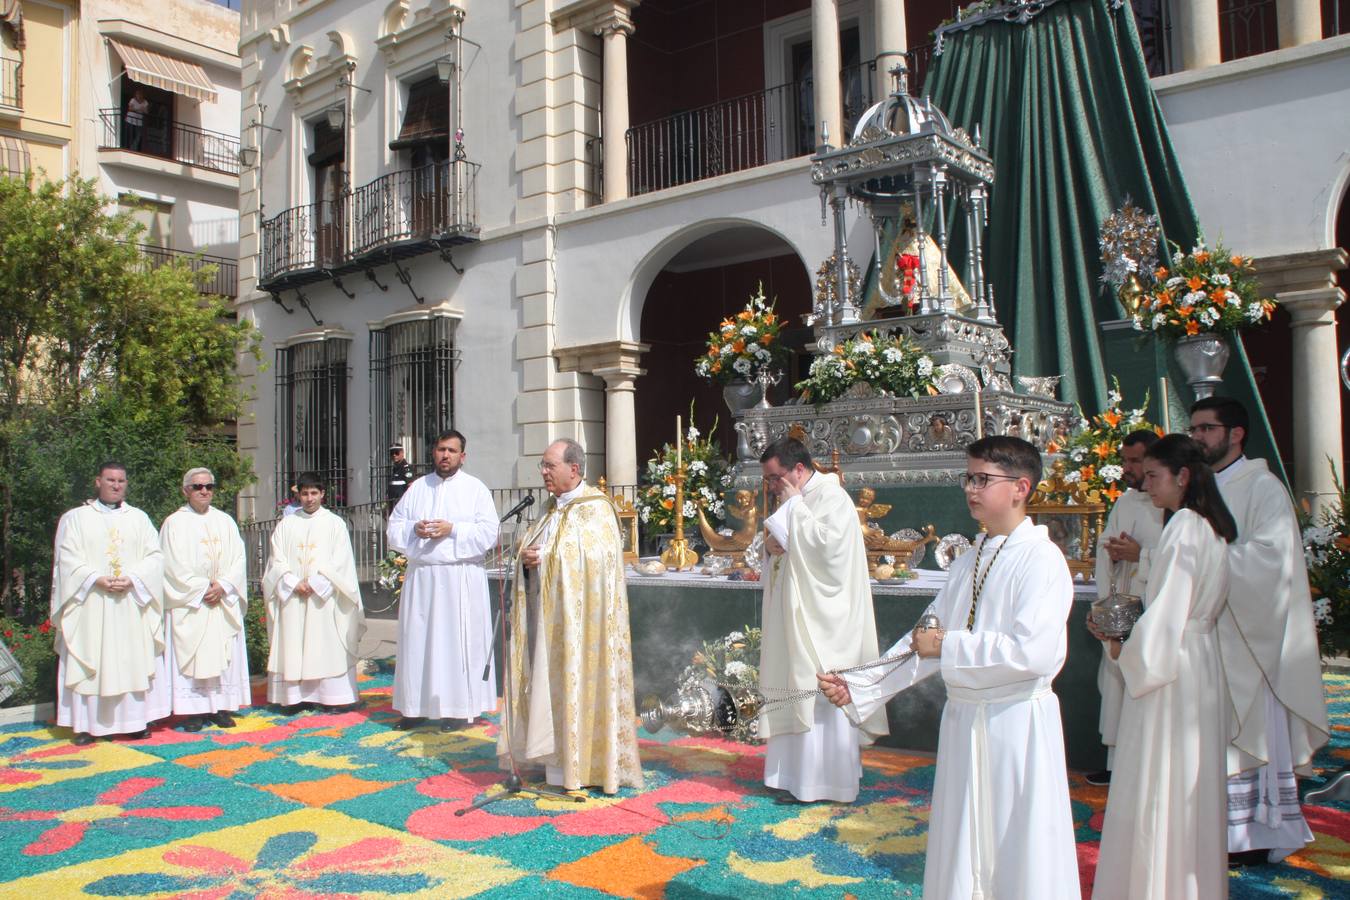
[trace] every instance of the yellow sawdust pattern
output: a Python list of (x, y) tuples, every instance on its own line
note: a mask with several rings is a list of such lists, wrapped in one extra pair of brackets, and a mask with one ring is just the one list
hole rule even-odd
[(799, 858), (768, 862), (756, 861), (747, 859), (732, 851), (727, 858), (728, 868), (747, 878), (766, 884), (783, 885), (794, 882), (808, 888), (816, 888), (860, 883), (864, 880), (858, 877), (825, 874), (817, 869), (813, 853)]

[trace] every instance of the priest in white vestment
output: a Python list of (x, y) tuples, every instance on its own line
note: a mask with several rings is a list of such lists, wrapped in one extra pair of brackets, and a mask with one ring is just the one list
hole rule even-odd
[(1153, 553), (1144, 612), (1125, 641), (1106, 640), (1107, 652), (1115, 657), (1128, 689), (1120, 719), (1117, 762), (1107, 803), (1093, 894), (1094, 900), (1216, 900), (1228, 896), (1226, 750), (1231, 734), (1231, 705), (1223, 672), (1215, 623), (1226, 603), (1228, 591), (1227, 545), (1238, 532), (1197, 443), (1184, 435), (1168, 435), (1149, 448), (1144, 480), (1152, 501), (1170, 512), (1169, 520)]
[[(866, 553), (855, 505), (834, 474), (817, 473), (805, 444), (787, 436), (771, 444), (760, 457), (765, 485), (781, 500), (777, 510), (766, 522), (769, 533), (765, 546), (760, 685), (767, 698), (816, 687), (816, 673), (875, 659), (878, 649)], [(888, 732), (884, 705), (873, 711), (859, 729), (852, 726), (843, 712), (818, 694), (811, 698), (769, 705), (759, 718), (759, 736), (767, 739), (764, 782), (769, 788), (788, 791), (798, 801), (854, 802), (862, 774), (860, 748)]]
[(387, 530), (389, 548), (405, 556), (407, 564), (399, 608), (399, 636), (392, 705), (403, 717), (395, 726), (401, 729), (413, 728), (428, 717), (442, 720), (442, 730), (452, 730), (452, 718), (469, 722), (496, 708), (496, 684), (492, 656), (493, 640), (485, 558), (498, 539), (499, 521), (490, 492), (481, 481), (461, 469), (466, 457), (464, 436), (456, 430), (439, 435), (432, 453), (436, 470), (413, 482), (400, 498), (390, 518)]
[(1237, 522), (1238, 540), (1229, 548), (1230, 590), (1228, 607), (1218, 624), (1224, 668), (1237, 719), (1237, 731), (1228, 752), (1229, 850), (1236, 865), (1276, 862), (1314, 839), (1300, 809), (1296, 774), (1311, 774), (1312, 755), (1330, 738), (1318, 647), (1301, 535), (1288, 491), (1263, 460), (1244, 456), (1249, 419), (1247, 409), (1231, 398), (1211, 397), (1197, 402), (1191, 409), (1191, 435), (1204, 446), (1222, 496)]
[(174, 714), (187, 717), (182, 726), (185, 731), (199, 731), (205, 720), (225, 729), (236, 725), (231, 713), (251, 704), (245, 625), (247, 602), (246, 553), (238, 525), (232, 517), (211, 505), (217, 485), (209, 468), (194, 468), (184, 474), (182, 491), (188, 503), (165, 519), (159, 534), (164, 556), (164, 592), (166, 612), (166, 662), (171, 676)]
[(350, 535), (344, 521), (323, 507), (324, 485), (318, 475), (309, 471), (297, 479), (301, 509), (278, 523), (271, 539), (269, 559), (263, 580), (270, 638), (268, 700), (294, 713), (301, 704), (319, 705), (334, 711), (358, 702), (356, 666), (360, 639), (366, 628)]
[(819, 684), (830, 701), (845, 708), (852, 722), (863, 722), (896, 693), (938, 673), (946, 684), (947, 700), (942, 714), (928, 833), (923, 892), (925, 900), (998, 900), (1004, 898), (1079, 900), (1081, 895), (1059, 703), (1050, 686), (1067, 658), (1067, 620), (1073, 599), (1073, 583), (1065, 558), (1044, 527), (1033, 524), (1025, 515), (1025, 503), (1042, 476), (1040, 453), (1018, 437), (990, 436), (971, 443), (962, 482), (970, 512), (988, 531), (950, 566), (948, 580), (926, 612), (937, 615), (942, 628), (915, 630), (886, 651), (885, 658), (916, 650), (906, 661), (846, 674), (820, 674)]
[[(1138, 430), (1126, 435), (1120, 450), (1124, 482), (1128, 486), (1114, 504), (1099, 537), (1096, 558), (1096, 591), (1102, 598), (1114, 592), (1145, 598), (1151, 565), (1150, 555), (1161, 534), (1163, 525), (1161, 509), (1154, 505), (1148, 495), (1141, 490), (1144, 453), (1159, 437), (1153, 430)], [(1088, 773), (1084, 778), (1091, 784), (1109, 784), (1117, 739), (1119, 719), (1124, 695), (1124, 682), (1118, 667), (1104, 648), (1097, 678), (1100, 695), (1099, 730), (1108, 752), (1105, 770)]]
[(170, 685), (164, 658), (162, 579), (163, 561), (156, 532), (144, 512), (124, 502), (129, 480), (124, 466), (111, 462), (103, 464), (95, 480), (97, 499), (65, 513), (57, 526), (50, 617), (56, 628), (56, 647), (58, 655), (57, 725), (73, 728), (76, 744), (87, 744), (96, 736), (123, 734), (136, 738), (146, 736), (149, 723), (171, 714)]
[(526, 531), (515, 568), (508, 643), (504, 654), (506, 703), (498, 746), (500, 764), (514, 771), (517, 765), (542, 766), (548, 784), (570, 790), (596, 787), (611, 795), (624, 786), (641, 788), (644, 782), (638, 754), (629, 618), (621, 533), (614, 505), (603, 492), (583, 482), (585, 453), (578, 442), (562, 438), (548, 446), (540, 464), (545, 488), (552, 496), (539, 520)]

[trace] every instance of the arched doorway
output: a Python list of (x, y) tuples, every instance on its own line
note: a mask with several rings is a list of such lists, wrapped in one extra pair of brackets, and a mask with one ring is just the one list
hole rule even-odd
[(717, 417), (716, 435), (726, 456), (734, 455), (735, 437), (720, 387), (694, 375), (694, 360), (704, 351), (706, 338), (722, 319), (739, 311), (762, 282), (765, 296), (775, 301), (785, 324), (785, 343), (795, 350), (792, 363), (770, 398), (775, 405), (791, 395), (791, 383), (805, 376), (800, 372), (802, 351), (811, 331), (802, 323), (812, 304), (811, 279), (800, 257), (786, 241), (766, 228), (736, 224), (697, 237), (675, 254), (653, 280), (642, 302), (639, 340), (651, 347), (641, 361), (646, 373), (636, 381), (636, 443), (639, 477), (645, 472), (646, 462), (662, 444), (673, 440), (675, 416), (688, 416), (690, 400), (694, 400), (697, 426), (706, 431)]

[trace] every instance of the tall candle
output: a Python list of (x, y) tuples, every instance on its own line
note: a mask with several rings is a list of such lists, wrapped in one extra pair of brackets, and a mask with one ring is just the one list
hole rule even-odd
[(981, 392), (977, 387), (974, 391), (975, 429), (977, 439), (982, 439), (983, 435), (983, 420), (982, 409)]
[(682, 446), (683, 442), (682, 425), (682, 421), (681, 416), (677, 415), (676, 440), (676, 469), (678, 470), (682, 464)]
[(1171, 433), (1170, 412), (1170, 404), (1168, 394), (1166, 377), (1159, 377), (1159, 398), (1161, 417), (1161, 424), (1165, 433)]

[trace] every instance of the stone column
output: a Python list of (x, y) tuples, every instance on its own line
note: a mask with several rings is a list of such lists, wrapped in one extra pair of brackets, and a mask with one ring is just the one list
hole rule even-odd
[(828, 132), (829, 143), (837, 147), (847, 143), (847, 136), (843, 135), (842, 94), (840, 75), (841, 57), (839, 35), (838, 0), (812, 0), (812, 54), (814, 113), (817, 146), (823, 143), (822, 122)]
[(603, 194), (605, 203), (628, 197), (628, 159), (626, 135), (629, 125), (627, 38), (634, 30), (626, 8), (616, 3), (611, 11), (596, 24), (595, 33), (603, 37), (602, 98)]
[(1219, 64), (1221, 60), (1218, 0), (1180, 0), (1177, 9), (1177, 26), (1182, 70), (1191, 70)]
[(1265, 296), (1272, 295), (1290, 312), (1293, 374), (1293, 437), (1294, 487), (1297, 500), (1307, 499), (1316, 511), (1335, 497), (1328, 457), (1340, 467), (1343, 454), (1340, 425), (1342, 413), (1335, 312), (1346, 296), (1335, 284), (1335, 273), (1347, 265), (1346, 250), (1331, 249), (1257, 259), (1256, 266)]
[(605, 381), (606, 411), (605, 431), (606, 449), (606, 479), (611, 486), (632, 485), (638, 482), (638, 465), (635, 441), (635, 379), (643, 370), (616, 367), (595, 370), (593, 374), (600, 376)]
[(1293, 47), (1322, 40), (1322, 15), (1319, 0), (1277, 0), (1276, 7), (1278, 40), (1279, 48)]
[(876, 63), (873, 98), (876, 102), (888, 96), (893, 87), (889, 70), (905, 60), (904, 55), (907, 48), (907, 35), (904, 0), (874, 0)]

